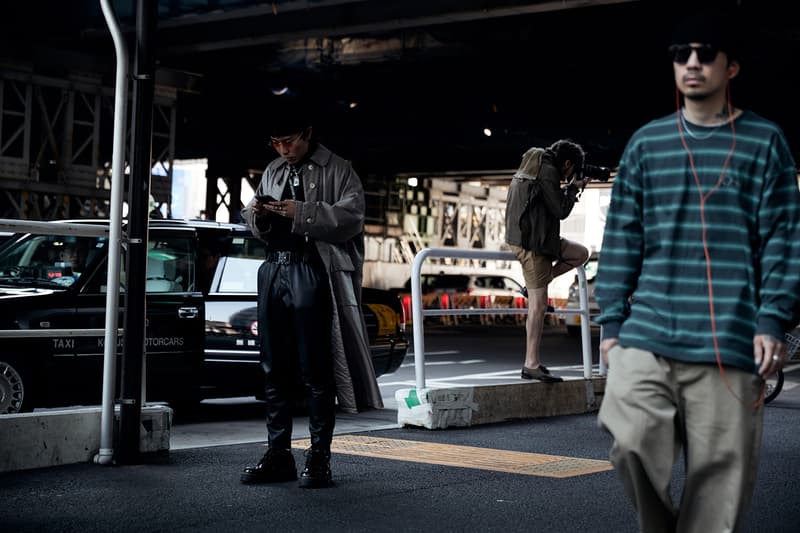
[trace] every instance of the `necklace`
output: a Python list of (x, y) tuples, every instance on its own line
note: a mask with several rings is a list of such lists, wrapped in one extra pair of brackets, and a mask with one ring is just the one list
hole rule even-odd
[(703, 135), (698, 134), (697, 132), (693, 132), (689, 127), (688, 122), (685, 117), (685, 111), (681, 109), (681, 120), (683, 127), (684, 131), (691, 137), (697, 140), (705, 140), (711, 137), (720, 127), (729, 121), (726, 121), (713, 127), (709, 128), (707, 132)]
[(289, 168), (289, 175), (288, 180), (292, 197), (292, 199), (297, 199), (297, 190), (300, 185), (300, 176), (299, 169), (296, 167), (291, 165), (287, 168)]

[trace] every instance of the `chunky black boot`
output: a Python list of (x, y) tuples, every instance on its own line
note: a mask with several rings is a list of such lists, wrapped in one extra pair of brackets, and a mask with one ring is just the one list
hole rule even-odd
[(267, 483), (276, 483), (280, 482), (293, 481), (297, 479), (297, 474), (295, 460), (290, 450), (269, 448), (259, 463), (253, 467), (246, 467), (241, 474), (241, 482), (246, 484)]
[(305, 451), (306, 460), (306, 464), (304, 469), (301, 474), (299, 484), (300, 488), (323, 488), (333, 486), (332, 476), (330, 468), (330, 452), (321, 450), (309, 449)]

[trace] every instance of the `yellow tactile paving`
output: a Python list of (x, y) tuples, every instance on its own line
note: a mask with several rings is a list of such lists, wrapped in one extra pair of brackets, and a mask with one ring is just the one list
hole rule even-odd
[[(608, 461), (529, 453), (477, 447), (444, 444), (356, 435), (338, 435), (333, 438), (332, 452), (337, 453), (458, 467), (479, 469), (511, 473), (559, 478), (563, 478), (610, 470), (613, 468)], [(306, 439), (293, 442), (293, 448), (304, 449), (310, 447), (310, 441)]]

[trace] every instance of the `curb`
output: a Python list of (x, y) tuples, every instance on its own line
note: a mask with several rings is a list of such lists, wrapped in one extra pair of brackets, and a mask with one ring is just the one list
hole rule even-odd
[[(0, 472), (14, 471), (93, 461), (100, 449), (101, 406), (75, 409), (13, 414), (0, 416)], [(173, 409), (165, 406), (146, 406), (141, 409), (140, 428), (140, 452), (146, 454), (168, 452)], [(115, 406), (115, 431), (119, 430), (119, 407)]]
[(588, 379), (567, 380), (557, 383), (532, 382), (471, 387), (416, 389), (400, 389), (395, 392), (398, 409), (398, 425), (403, 426), (416, 426), (434, 429), (471, 426), (519, 419), (580, 414), (599, 410), (605, 386), (606, 377), (596, 377)]

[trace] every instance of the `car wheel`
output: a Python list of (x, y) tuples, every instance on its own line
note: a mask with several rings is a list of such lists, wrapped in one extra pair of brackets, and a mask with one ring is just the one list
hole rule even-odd
[(28, 412), (33, 410), (33, 388), (27, 374), (23, 369), (22, 365), (9, 360), (0, 360), (0, 414), (11, 414), (23, 412)]

